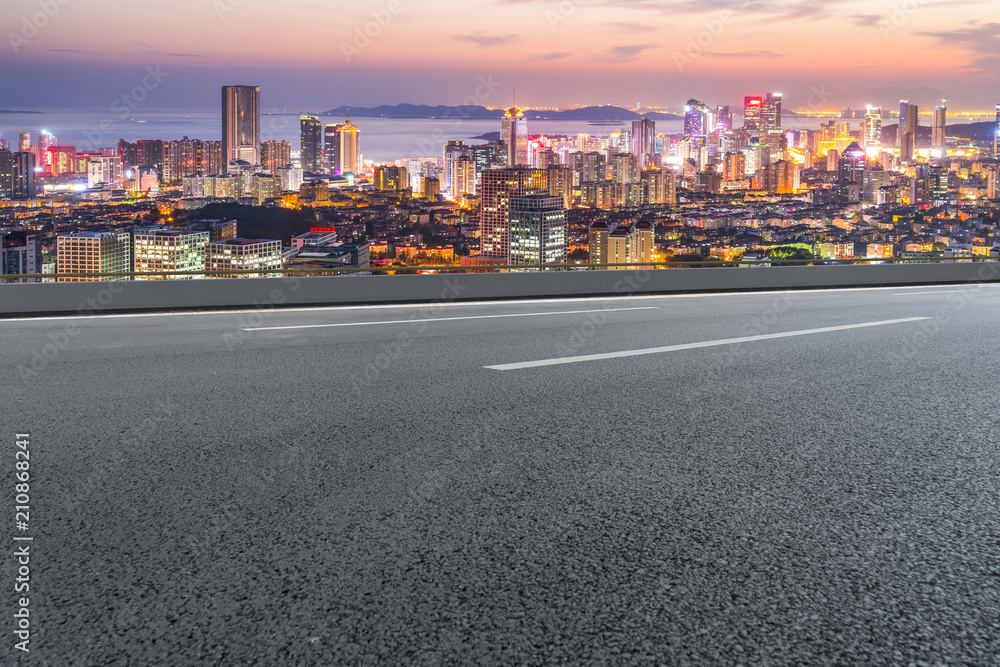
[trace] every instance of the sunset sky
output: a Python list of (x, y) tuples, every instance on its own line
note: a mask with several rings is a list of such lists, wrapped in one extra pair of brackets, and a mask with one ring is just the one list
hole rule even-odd
[[(923, 105), (945, 93), (954, 109), (991, 107), (1000, 97), (1000, 25), (994, 0), (507, 0), (379, 0), (360, 2), (301, 0), (289, 4), (261, 0), (4, 0), (0, 9), (5, 35), (0, 58), (0, 108), (102, 107), (142, 82), (147, 65), (170, 74), (146, 102), (164, 108), (215, 108), (222, 84), (261, 84), (264, 109), (320, 110), (342, 105), (365, 106), (402, 103), (460, 104), (476, 93), (479, 77), (496, 81), (496, 90), (480, 99), (485, 106), (507, 105), (515, 87), (521, 106), (571, 106), (608, 103), (680, 106), (691, 96), (713, 103), (738, 105), (744, 95), (770, 90), (784, 93), (787, 107), (890, 104), (907, 94)], [(24, 25), (45, 3), (60, 7), (36, 33)], [(367, 26), (374, 35), (368, 44), (356, 37)], [(380, 11), (385, 27), (373, 22)]]

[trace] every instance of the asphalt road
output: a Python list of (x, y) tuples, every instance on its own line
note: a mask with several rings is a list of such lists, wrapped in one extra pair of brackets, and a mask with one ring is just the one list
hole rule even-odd
[(13, 650), (15, 558), (2, 559), (7, 664), (72, 665), (591, 664), (816, 665), (873, 664), (1000, 664), (1000, 400), (997, 389), (1000, 286), (359, 308), (0, 321), (0, 363), (5, 372), (0, 429), (13, 487), (15, 433), (31, 431), (31, 566), (31, 653)]

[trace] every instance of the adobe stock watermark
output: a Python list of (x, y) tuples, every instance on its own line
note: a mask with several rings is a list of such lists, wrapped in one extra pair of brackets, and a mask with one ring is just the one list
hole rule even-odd
[(893, 5), (892, 9), (887, 18), (880, 19), (876, 24), (877, 27), (884, 40), (888, 41), (893, 34), (897, 32), (910, 21), (919, 10), (921, 5), (927, 4), (927, 0), (904, 0), (903, 2)]
[(84, 130), (85, 141), (81, 143), (81, 148), (86, 152), (97, 150), (104, 139), (108, 136), (112, 136), (116, 129), (115, 117), (121, 121), (127, 120), (133, 111), (139, 107), (148, 97), (151, 92), (155, 91), (171, 74), (162, 70), (160, 65), (150, 66), (145, 67), (146, 73), (139, 84), (114, 99), (110, 106), (110, 111), (116, 116), (103, 118), (95, 129)]
[(72, 0), (38, 0), (37, 5), (40, 9), (29, 16), (23, 16), (19, 32), (9, 31), (8, 39), (15, 54), (17, 54), (48, 25), (50, 21), (58, 15), (62, 8)]
[(703, 20), (703, 29), (693, 36), (688, 38), (688, 44), (683, 52), (675, 51), (673, 55), (673, 59), (678, 72), (683, 73), (686, 66), (692, 64), (705, 53), (706, 49), (710, 48), (725, 32), (728, 26), (734, 22), (737, 15), (733, 10), (722, 10), (717, 17)]
[(556, 8), (546, 10), (545, 15), (547, 21), (552, 31), (556, 31), (560, 24), (566, 22), (575, 14), (578, 9), (577, 3), (572, 0), (562, 0)]
[(402, 12), (403, 6), (400, 0), (389, 0), (385, 7), (371, 12), (371, 19), (362, 26), (356, 26), (352, 42), (341, 42), (340, 47), (345, 60), (349, 64), (368, 47), (373, 43), (392, 22), (395, 17)]

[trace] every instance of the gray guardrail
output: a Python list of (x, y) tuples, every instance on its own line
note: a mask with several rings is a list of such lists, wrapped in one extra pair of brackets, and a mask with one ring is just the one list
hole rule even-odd
[(834, 288), (992, 282), (1000, 281), (1000, 262), (962, 262), (929, 264), (826, 266), (788, 266), (765, 268), (711, 268), (648, 270), (566, 271), (523, 273), (492, 273), (332, 277), (187, 280), (8, 284), (0, 285), (0, 316), (13, 316), (80, 313), (85, 314), (148, 311), (255, 308), (432, 302), (443, 301), (617, 296), (621, 295)]

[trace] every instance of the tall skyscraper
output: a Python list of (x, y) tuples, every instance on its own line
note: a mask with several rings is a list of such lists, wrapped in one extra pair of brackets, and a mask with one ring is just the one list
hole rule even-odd
[(12, 154), (12, 174), (11, 199), (17, 200), (32, 199), (36, 197), (36, 155), (32, 152), (20, 152)]
[(918, 105), (910, 104), (909, 100), (900, 100), (899, 120), (896, 145), (900, 153), (900, 160), (905, 162), (912, 161), (916, 144), (916, 140), (918, 123)]
[(222, 91), (222, 146), (226, 172), (230, 162), (241, 160), (253, 165), (260, 165), (260, 86), (223, 86)]
[(457, 199), (464, 195), (476, 195), (476, 164), (470, 155), (466, 154), (459, 157), (454, 161), (451, 179), (451, 194), (453, 199)]
[(320, 120), (313, 116), (304, 115), (300, 116), (301, 166), (304, 172), (319, 173), (323, 171), (323, 160), (322, 151), (323, 141)]
[(756, 133), (760, 131), (761, 116), (763, 111), (764, 103), (764, 98), (759, 96), (746, 96), (744, 106), (744, 129), (751, 133)]
[(640, 166), (645, 166), (647, 162), (647, 156), (654, 154), (656, 151), (656, 137), (655, 122), (647, 117), (633, 122), (631, 136), (632, 141), (631, 152), (638, 158)]
[(565, 264), (567, 259), (567, 212), (563, 205), (563, 198), (546, 194), (511, 197), (508, 203), (509, 241), (509, 250), (508, 263), (512, 265), (527, 266), (538, 266), (546, 264)]
[(782, 93), (768, 93), (764, 99), (763, 108), (761, 114), (761, 133), (769, 133), (780, 132), (782, 125)]
[(0, 200), (8, 199), (12, 199), (13, 185), (13, 154), (8, 150), (0, 150)]
[(863, 140), (865, 147), (880, 146), (882, 139), (882, 112), (881, 107), (868, 105), (865, 117), (863, 135)]
[(349, 117), (340, 128), (340, 175), (345, 176), (349, 173), (355, 175), (360, 175), (362, 170), (360, 146), (360, 130), (352, 121)]
[(547, 170), (523, 168), (503, 168), (483, 171), (480, 191), (481, 203), (480, 225), (481, 235), (480, 255), (507, 260), (509, 254), (509, 233), (508, 202), (511, 197), (548, 194), (548, 175)]
[(323, 136), (323, 143), (322, 158), (325, 172), (334, 176), (341, 176), (341, 124), (328, 124), (324, 127)]
[(687, 103), (685, 110), (684, 132), (687, 137), (704, 139), (710, 131), (710, 129), (713, 124), (711, 111), (705, 104), (695, 99), (690, 99)]
[[(30, 152), (32, 147), (31, 144), (31, 138), (29, 133), (23, 133), (19, 135), (18, 150), (20, 152)], [(1000, 105), (998, 105), (998, 110), (1000, 110)]]
[(998, 102), (996, 106), (996, 131), (994, 137), (994, 152), (995, 156), (1000, 157), (1000, 102)]
[(946, 136), (947, 112), (946, 100), (943, 100), (941, 105), (934, 107), (932, 135), (932, 148), (939, 150), (946, 150), (947, 145)]
[(721, 105), (717, 107), (715, 115), (715, 130), (721, 133), (729, 131), (733, 129), (733, 115), (728, 105)]
[(508, 165), (512, 167), (528, 165), (528, 134), (527, 121), (521, 109), (517, 108), (515, 103), (514, 107), (508, 109), (502, 121), (501, 132), (501, 140), (506, 144), (508, 153)]

